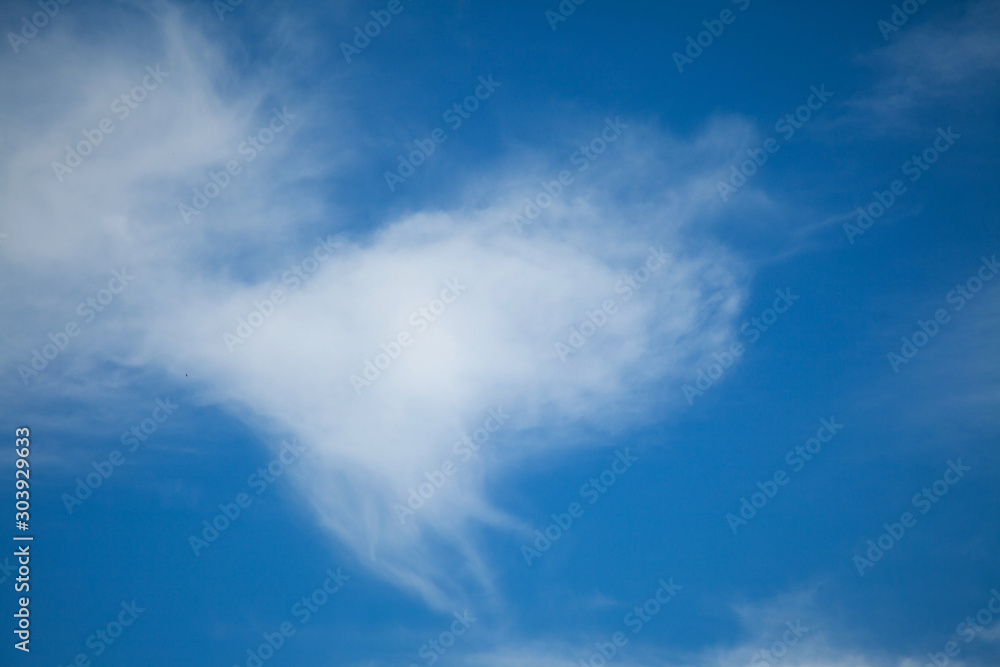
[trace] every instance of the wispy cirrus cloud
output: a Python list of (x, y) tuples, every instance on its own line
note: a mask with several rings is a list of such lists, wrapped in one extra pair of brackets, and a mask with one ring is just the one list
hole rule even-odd
[(904, 26), (898, 34), (893, 34), (891, 43), (876, 49), (860, 58), (860, 62), (873, 68), (880, 79), (871, 89), (858, 94), (848, 103), (861, 113), (878, 119), (879, 126), (899, 125), (914, 110), (952, 99), (959, 93), (980, 97), (994, 89), (997, 76), (1000, 71), (1000, 3), (993, 0), (969, 4), (960, 16), (943, 21)]
[[(36, 221), (17, 228), (3, 249), (10, 259), (1, 271), (31, 277), (2, 298), (25, 314), (3, 355), (9, 392), (21, 392), (18, 366), (30, 363), (31, 349), (76, 315), (76, 305), (105, 272), (125, 266), (137, 279), (28, 390), (100, 396), (113, 389), (91, 374), (95, 367), (158, 368), (169, 375), (197, 377), (199, 401), (227, 405), (267, 433), (291, 433), (313, 449), (312, 464), (299, 475), (299, 488), (323, 525), (379, 573), (442, 606), (491, 584), (490, 568), (469, 529), (479, 522), (521, 531), (520, 519), (503, 514), (485, 492), (482, 470), (457, 479), (415, 521), (401, 526), (392, 507), (450, 452), (455, 440), (481, 423), (486, 409), (499, 406), (514, 417), (492, 448), (490, 475), (512, 474), (526, 458), (574, 448), (568, 424), (581, 419), (603, 430), (642, 422), (673, 399), (675, 385), (732, 335), (747, 269), (742, 261), (697, 226), (718, 210), (710, 176), (725, 145), (745, 127), (718, 119), (693, 141), (682, 142), (639, 122), (530, 227), (518, 234), (509, 219), (538, 188), (535, 175), (566, 166), (563, 154), (501, 161), (503, 170), (467, 178), (469, 189), (444, 210), (415, 211), (387, 220), (375, 232), (359, 231), (301, 186), (319, 172), (336, 179), (337, 166), (312, 161), (321, 150), (343, 149), (344, 136), (311, 134), (310, 107), (288, 105), (300, 124), (269, 145), (201, 214), (185, 222), (177, 207), (237, 155), (240, 144), (264, 126), (279, 96), (265, 81), (241, 79), (191, 15), (159, 4), (153, 13), (130, 17), (138, 40), (98, 46), (66, 28), (40, 37), (33, 55), (4, 65), (7, 92), (22, 93), (40, 68), (54, 84), (36, 103), (47, 111), (11, 110), (20, 128), (0, 166), (6, 215)], [(168, 73), (162, 84), (61, 183), (50, 164), (109, 112), (109, 104), (144, 77), (148, 63)], [(620, 307), (566, 364), (556, 348), (610, 298)], [(362, 393), (352, 381), (402, 332), (415, 341)], [(646, 261), (652, 247), (672, 257), (654, 276), (629, 287), (622, 281)], [(449, 281), (463, 286), (461, 297), (439, 316), (414, 316), (434, 303)], [(68, 49), (98, 54), (108, 68), (99, 72), (54, 54)], [(315, 229), (339, 238), (308, 269)], [(252, 311), (278, 289), (284, 297), (259, 327)], [(254, 333), (235, 348), (225, 341), (250, 317)], [(604, 120), (596, 114), (593, 123), (580, 122), (581, 142)], [(463, 575), (447, 564), (456, 557), (471, 565)], [(526, 441), (517, 434), (540, 429), (550, 435)], [(304, 264), (309, 271), (294, 282), (286, 272)], [(295, 201), (275, 195), (280, 188), (303, 195)], [(231, 249), (236, 242), (247, 250), (238, 260)]]

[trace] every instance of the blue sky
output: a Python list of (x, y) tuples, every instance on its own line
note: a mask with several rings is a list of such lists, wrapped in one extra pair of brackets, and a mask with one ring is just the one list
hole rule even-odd
[(31, 654), (13, 648), (13, 556), (0, 557), (5, 665), (351, 665), (823, 667), (995, 666), (1000, 655), (998, 307), (1000, 300), (997, 176), (1000, 2), (766, 4), (748, 0), (689, 3), (523, 2), (240, 3), (214, 2), (6, 3), (0, 74), (0, 257), (2, 429), (32, 429)]

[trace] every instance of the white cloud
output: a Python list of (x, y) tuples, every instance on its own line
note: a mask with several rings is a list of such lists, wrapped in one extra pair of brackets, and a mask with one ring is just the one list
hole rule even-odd
[[(786, 593), (767, 600), (732, 605), (732, 612), (739, 620), (741, 639), (731, 644), (715, 643), (695, 651), (680, 651), (657, 645), (654, 626), (666, 619), (653, 619), (646, 633), (623, 632), (628, 643), (616, 649), (616, 654), (606, 664), (622, 667), (761, 667), (769, 665), (787, 667), (922, 667), (926, 662), (912, 658), (887, 655), (882, 651), (853, 647), (851, 641), (829, 623), (829, 615), (817, 601), (814, 589)], [(533, 667), (540, 665), (559, 667), (577, 667), (582, 664), (601, 664), (597, 644), (606, 645), (613, 633), (623, 629), (622, 624), (595, 635), (583, 635), (576, 641), (559, 640), (520, 642), (515, 646), (503, 646), (463, 658), (463, 663), (477, 667)]]
[[(891, 43), (864, 56), (861, 61), (873, 67), (880, 73), (880, 80), (874, 87), (855, 98), (849, 103), (887, 127), (900, 126), (905, 115), (914, 109), (940, 101), (972, 96), (977, 98), (994, 90), (997, 74), (1000, 70), (1000, 2), (989, 0), (969, 5), (961, 17), (937, 23), (908, 24), (890, 36)], [(922, 17), (919, 12), (910, 22)]]
[[(490, 568), (470, 534), (476, 522), (520, 531), (520, 520), (498, 511), (484, 491), (483, 470), (460, 471), (450, 486), (413, 521), (402, 527), (391, 507), (450, 455), (453, 441), (482, 422), (488, 408), (500, 406), (513, 417), (491, 446), (490, 475), (516, 474), (518, 461), (583, 445), (567, 436), (581, 422), (600, 432), (664, 416), (704, 357), (727, 343), (740, 306), (745, 266), (700, 228), (719, 206), (710, 176), (720, 168), (721, 145), (744, 138), (721, 118), (689, 144), (635, 123), (628, 137), (525, 233), (516, 233), (509, 216), (536, 187), (519, 175), (537, 172), (536, 166), (517, 168), (491, 184), (476, 183), (476, 204), (457, 200), (449, 210), (418, 212), (388, 221), (375, 233), (345, 235), (341, 248), (295, 291), (282, 282), (281, 272), (308, 256), (313, 242), (299, 242), (297, 223), (324, 210), (315, 197), (273, 204), (277, 187), (294, 187), (296, 174), (317, 176), (310, 156), (348, 141), (333, 128), (321, 146), (290, 133), (257, 161), (199, 219), (186, 226), (177, 215), (176, 202), (231, 157), (244, 136), (262, 126), (274, 91), (259, 83), (240, 81), (225, 64), (225, 55), (179, 13), (163, 9), (155, 19), (134, 19), (137, 44), (86, 44), (55, 28), (33, 45), (37, 55), (3, 65), (4, 94), (27, 91), (39, 76), (55, 83), (36, 101), (40, 109), (74, 109), (70, 112), (33, 114), (30, 108), (3, 112), (12, 147), (0, 162), (6, 231), (2, 276), (13, 288), (0, 297), (3, 306), (20, 314), (16, 328), (6, 324), (3, 358), (12, 396), (23, 392), (15, 369), (55, 330), (76, 316), (75, 305), (101, 287), (111, 269), (129, 266), (137, 279), (28, 390), (101, 399), (124, 390), (125, 372), (151, 368), (199, 383), (199, 400), (225, 405), (269, 435), (290, 433), (313, 448), (308, 465), (297, 472), (299, 488), (323, 524), (380, 574), (443, 607), (491, 583)], [(107, 104), (159, 62), (171, 77), (62, 184), (54, 177), (49, 163), (64, 156), (62, 147), (107, 114)], [(359, 397), (348, 379), (403, 330), (416, 341)], [(609, 298), (620, 308), (574, 357), (563, 364), (554, 347)], [(259, 331), (231, 352), (222, 337), (276, 288), (287, 296)], [(420, 336), (408, 316), (435, 298), (452, 278), (469, 286)], [(673, 255), (626, 304), (615, 283), (646, 261), (650, 245)], [(242, 247), (261, 259), (259, 266), (233, 260)], [(101, 70), (84, 65), (87, 53), (101, 54)], [(329, 229), (351, 230), (330, 212)], [(547, 435), (526, 440), (521, 433), (540, 428)]]

